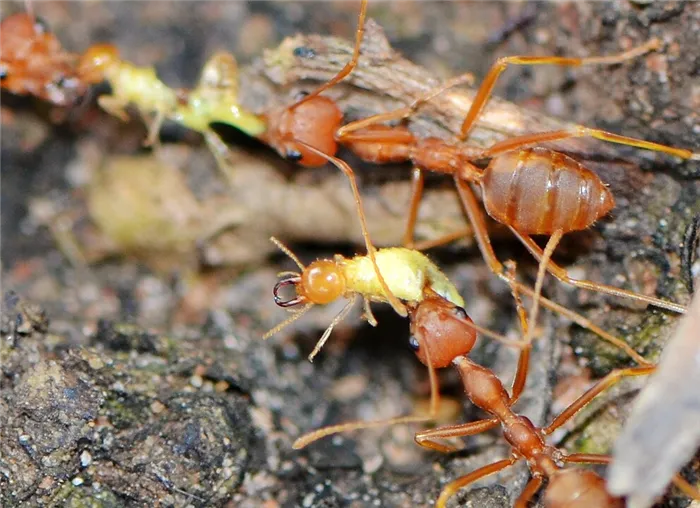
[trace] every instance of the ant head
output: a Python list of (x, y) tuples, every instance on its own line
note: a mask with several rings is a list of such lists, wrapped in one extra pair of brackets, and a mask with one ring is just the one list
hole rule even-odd
[(468, 315), (464, 309), (439, 296), (431, 296), (409, 309), (411, 333), (410, 345), (422, 363), (426, 365), (431, 364), (435, 368), (443, 368), (448, 366), (455, 357), (468, 354), (471, 350), (476, 340), (477, 334)]
[(81, 57), (78, 66), (78, 73), (85, 82), (92, 83), (98, 83), (103, 80), (106, 70), (119, 60), (119, 53), (116, 47), (110, 44), (97, 44), (90, 47)]
[(326, 158), (308, 149), (305, 145), (309, 145), (328, 155), (335, 155), (337, 148), (335, 133), (340, 125), (343, 115), (336, 103), (327, 97), (321, 96), (315, 96), (306, 101), (302, 100), (297, 107), (293, 106), (285, 112), (279, 133), (282, 141), (277, 148), (280, 153), (288, 159), (309, 167), (321, 166), (327, 162)]
[(19, 39), (30, 40), (38, 35), (35, 26), (35, 18), (30, 14), (25, 12), (11, 15), (3, 19), (1, 23), (0, 39), (2, 40), (4, 53), (8, 51), (8, 42), (15, 38)]

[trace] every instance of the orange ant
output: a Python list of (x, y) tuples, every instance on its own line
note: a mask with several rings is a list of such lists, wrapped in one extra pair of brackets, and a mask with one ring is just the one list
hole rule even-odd
[(14, 14), (3, 19), (0, 25), (0, 47), (2, 51), (0, 58), (0, 86), (9, 92), (20, 95), (32, 95), (59, 106), (70, 106), (85, 92), (85, 85), (77, 76), (75, 66), (77, 57), (65, 51), (60, 42), (42, 21), (27, 12)]
[[(332, 78), (290, 106), (276, 109), (263, 116), (268, 128), (259, 137), (282, 155), (305, 166), (316, 166), (330, 161), (345, 173), (352, 187), (368, 254), (372, 258), (374, 250), (370, 240), (354, 172), (348, 165), (334, 156), (339, 144), (345, 145), (364, 160), (379, 163), (409, 161), (415, 165), (412, 175), (413, 189), (404, 240), (404, 246), (414, 247), (413, 237), (423, 186), (423, 171), (428, 170), (453, 175), (460, 197), (471, 223), (481, 252), (491, 270), (504, 280), (504, 270), (491, 245), (484, 217), (469, 183), (481, 186), (485, 209), (492, 218), (508, 226), (541, 264), (537, 287), (541, 287), (545, 269), (562, 281), (581, 288), (639, 301), (675, 312), (684, 313), (685, 307), (676, 303), (591, 281), (575, 279), (563, 268), (551, 261), (542, 264), (545, 253), (529, 235), (551, 235), (546, 251), (551, 253), (565, 233), (587, 229), (612, 209), (615, 202), (612, 194), (596, 174), (565, 154), (533, 145), (579, 137), (591, 137), (610, 142), (663, 152), (685, 159), (700, 159), (700, 155), (689, 151), (582, 126), (556, 131), (524, 135), (502, 141), (486, 148), (451, 143), (435, 138), (419, 139), (404, 126), (376, 125), (380, 122), (406, 119), (423, 104), (453, 86), (473, 82), (470, 73), (456, 76), (404, 108), (340, 126), (342, 114), (336, 102), (319, 94), (340, 82), (351, 73), (358, 63), (368, 0), (362, 0), (352, 59)], [(615, 65), (640, 56), (659, 47), (661, 41), (653, 39), (646, 44), (616, 55), (584, 58), (513, 56), (499, 59), (492, 67), (475, 96), (462, 124), (459, 141), (466, 141), (488, 101), (499, 75), (510, 65)], [(400, 315), (407, 315), (403, 306), (389, 291), (373, 258), (376, 274), (391, 304)], [(461, 231), (422, 245), (423, 249), (442, 244), (462, 236)], [(481, 160), (490, 161), (484, 170), (473, 164)], [(537, 298), (532, 306), (535, 315), (537, 307)]]
[[(459, 370), (467, 397), (477, 406), (493, 415), (489, 419), (423, 431), (416, 434), (415, 441), (425, 448), (447, 453), (457, 450), (435, 440), (474, 435), (501, 425), (512, 450), (511, 457), (483, 467), (448, 484), (443, 490), (436, 504), (437, 508), (444, 508), (449, 498), (460, 489), (484, 477), (502, 470), (526, 458), (533, 476), (516, 503), (516, 507), (524, 508), (541, 487), (546, 477), (549, 481), (544, 498), (545, 507), (555, 508), (575, 506), (586, 507), (590, 506), (615, 507), (622, 506), (622, 501), (607, 493), (603, 479), (592, 471), (565, 469), (565, 464), (607, 464), (611, 461), (607, 455), (573, 454), (546, 444), (545, 438), (569, 420), (599, 394), (609, 388), (622, 378), (646, 375), (654, 371), (656, 366), (643, 359), (640, 366), (615, 370), (599, 381), (564, 411), (548, 427), (538, 428), (528, 419), (512, 411), (512, 406), (518, 401), (524, 390), (530, 359), (531, 343), (511, 343), (522, 347), (510, 395), (492, 371), (471, 361), (467, 356), (473, 348), (477, 338), (477, 329), (463, 307), (427, 288), (420, 300), (407, 303), (411, 326), (410, 344), (420, 361), (429, 368), (431, 387), (431, 416), (408, 416), (373, 422), (354, 422), (323, 428), (300, 437), (294, 444), (294, 448), (299, 449), (320, 438), (340, 432), (400, 423), (413, 423), (430, 420), (436, 413), (439, 400), (434, 369), (444, 368), (452, 364)], [(528, 324), (520, 296), (523, 289), (532, 296), (534, 292), (514, 280), (514, 263), (507, 263), (506, 275), (514, 297), (523, 334), (528, 338)], [(700, 500), (700, 492), (678, 475), (672, 480), (685, 494)]]
[[(529, 235), (551, 235), (547, 249), (552, 251), (565, 233), (587, 229), (614, 207), (614, 196), (596, 174), (565, 154), (533, 145), (584, 136), (662, 152), (686, 159), (700, 160), (700, 155), (690, 151), (623, 136), (597, 129), (579, 126), (568, 129), (520, 136), (502, 141), (486, 149), (460, 144), (451, 144), (439, 138), (418, 139), (404, 126), (374, 125), (379, 122), (405, 119), (421, 105), (456, 84), (472, 81), (471, 75), (465, 74), (453, 78), (402, 109), (356, 121), (339, 128), (335, 137), (364, 159), (379, 163), (386, 162), (409, 161), (413, 163), (413, 191), (403, 245), (411, 246), (423, 185), (423, 171), (427, 170), (453, 175), (460, 197), (471, 223), (481, 252), (493, 272), (503, 278), (503, 267), (496, 257), (490, 242), (483, 213), (469, 184), (474, 183), (481, 187), (485, 210), (492, 218), (508, 227), (541, 263), (545, 253)], [(551, 64), (573, 66), (596, 64), (612, 65), (637, 57), (659, 46), (659, 41), (655, 39), (641, 46), (617, 55), (583, 58), (515, 56), (499, 59), (493, 66), (476, 94), (463, 122), (459, 140), (467, 140), (491, 94), (497, 78), (510, 65), (536, 65)], [(565, 269), (550, 261), (543, 266), (562, 281), (578, 287), (639, 301), (679, 313), (685, 313), (685, 306), (599, 283), (572, 278)], [(422, 247), (441, 245), (461, 236), (462, 231), (430, 242)], [(480, 169), (474, 161), (490, 160), (485, 169)]]
[[(411, 343), (420, 361), (430, 367), (441, 368), (452, 364), (460, 374), (466, 395), (472, 403), (491, 415), (489, 419), (423, 431), (416, 434), (415, 440), (421, 446), (441, 452), (451, 452), (455, 449), (434, 440), (474, 435), (501, 425), (506, 439), (511, 447), (511, 456), (480, 468), (449, 483), (442, 491), (436, 503), (436, 508), (444, 508), (449, 498), (462, 488), (482, 478), (500, 471), (523, 459), (527, 461), (532, 477), (515, 503), (516, 507), (525, 508), (547, 478), (548, 483), (544, 496), (544, 505), (549, 508), (576, 507), (623, 507), (622, 499), (611, 496), (606, 490), (604, 480), (592, 471), (565, 468), (565, 464), (610, 464), (611, 457), (605, 455), (578, 453), (569, 454), (563, 450), (547, 444), (544, 439), (569, 420), (599, 394), (623, 378), (647, 375), (656, 369), (651, 364), (614, 370), (600, 380), (559, 415), (547, 427), (537, 428), (529, 419), (514, 412), (512, 408), (521, 395), (527, 375), (530, 351), (530, 346), (522, 348), (510, 396), (493, 371), (475, 363), (466, 356), (473, 346), (475, 334), (465, 310), (440, 297), (424, 299), (419, 305), (409, 307), (412, 334)], [(672, 482), (693, 499), (700, 499), (700, 492), (677, 474)], [(512, 286), (524, 334), (528, 336), (526, 319), (516, 288)]]

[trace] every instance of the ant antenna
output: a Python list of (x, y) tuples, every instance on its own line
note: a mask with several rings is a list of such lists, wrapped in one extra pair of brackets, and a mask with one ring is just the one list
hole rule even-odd
[(297, 257), (290, 249), (274, 236), (270, 236), (270, 241), (276, 245), (279, 249), (294, 261), (296, 265), (300, 268), (301, 271), (304, 271), (305, 267)]

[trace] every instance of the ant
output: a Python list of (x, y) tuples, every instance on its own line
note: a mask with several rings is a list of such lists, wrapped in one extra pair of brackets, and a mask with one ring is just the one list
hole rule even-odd
[[(546, 444), (545, 438), (569, 420), (599, 394), (612, 386), (622, 378), (646, 375), (654, 371), (656, 366), (643, 359), (640, 366), (615, 370), (599, 381), (544, 428), (538, 428), (529, 419), (513, 412), (512, 408), (524, 391), (530, 359), (531, 344), (512, 341), (521, 351), (510, 395), (492, 371), (473, 362), (467, 356), (474, 347), (478, 330), (462, 306), (426, 288), (420, 301), (407, 302), (411, 327), (410, 345), (421, 362), (428, 367), (431, 381), (431, 416), (408, 416), (373, 422), (352, 422), (323, 428), (305, 435), (295, 441), (294, 448), (299, 449), (318, 439), (340, 432), (401, 423), (414, 423), (430, 420), (436, 414), (439, 400), (436, 383), (435, 369), (444, 368), (451, 364), (458, 369), (468, 398), (477, 406), (493, 416), (489, 419), (423, 431), (416, 434), (415, 441), (425, 448), (447, 453), (457, 450), (435, 440), (474, 435), (501, 425), (512, 450), (511, 457), (483, 467), (448, 484), (443, 490), (436, 504), (437, 508), (444, 508), (449, 498), (460, 489), (484, 477), (502, 470), (523, 459), (527, 460), (533, 476), (516, 503), (516, 507), (524, 508), (541, 487), (546, 477), (550, 481), (544, 496), (545, 507), (557, 508), (567, 506), (622, 506), (622, 501), (606, 492), (604, 480), (592, 471), (565, 469), (565, 464), (609, 464), (610, 456), (589, 454), (568, 454), (563, 450)], [(529, 337), (527, 320), (519, 293), (525, 287), (514, 280), (515, 264), (506, 261), (506, 272), (516, 304), (523, 334)], [(700, 500), (700, 492), (678, 475), (672, 480), (685, 494)]]
[(255, 136), (264, 131), (264, 125), (258, 117), (241, 109), (237, 104), (238, 84), (236, 79), (237, 65), (232, 55), (222, 51), (215, 53), (204, 65), (197, 87), (190, 91), (171, 88), (159, 79), (153, 67), (138, 67), (120, 58), (118, 49), (110, 44), (96, 44), (87, 49), (80, 59), (78, 70), (81, 79), (92, 85), (106, 80), (112, 88), (112, 94), (98, 97), (98, 104), (107, 112), (123, 121), (129, 120), (124, 108), (133, 103), (145, 119), (149, 115), (154, 116), (152, 121), (146, 121), (149, 133), (145, 145), (153, 145), (165, 119), (170, 119), (203, 134), (217, 156), (226, 152), (225, 146), (209, 125), (216, 122), (234, 125), (248, 135)]
[[(578, 453), (569, 454), (563, 450), (547, 444), (544, 439), (569, 420), (598, 395), (623, 378), (649, 375), (656, 367), (650, 364), (614, 370), (600, 380), (545, 427), (538, 428), (529, 419), (514, 412), (512, 408), (519, 398), (526, 381), (531, 346), (522, 347), (511, 395), (492, 371), (475, 363), (466, 356), (474, 342), (474, 332), (465, 310), (441, 297), (432, 297), (409, 309), (412, 335), (410, 343), (421, 362), (430, 367), (441, 368), (451, 364), (458, 370), (467, 396), (471, 402), (492, 416), (488, 419), (423, 431), (416, 434), (415, 440), (421, 446), (441, 452), (453, 452), (453, 448), (434, 440), (474, 435), (501, 425), (506, 439), (511, 447), (510, 457), (482, 467), (449, 483), (442, 491), (435, 507), (444, 508), (449, 498), (462, 488), (482, 478), (500, 471), (523, 459), (527, 461), (532, 477), (515, 503), (515, 507), (524, 508), (541, 487), (546, 477), (548, 481), (544, 496), (544, 505), (551, 508), (570, 507), (623, 507), (622, 499), (611, 496), (606, 490), (604, 480), (592, 471), (564, 468), (568, 464), (609, 464), (612, 457), (605, 455)], [(672, 482), (693, 499), (700, 499), (700, 492), (677, 474)], [(527, 323), (516, 287), (512, 286), (523, 333), (527, 336)]]
[[(530, 235), (551, 235), (546, 251), (553, 251), (564, 234), (587, 229), (611, 210), (615, 203), (613, 195), (597, 175), (566, 154), (535, 145), (578, 137), (591, 137), (605, 141), (658, 151), (686, 159), (700, 160), (700, 155), (687, 150), (619, 135), (599, 129), (577, 126), (561, 130), (519, 136), (499, 142), (487, 148), (450, 143), (438, 138), (418, 139), (406, 126), (390, 126), (378, 123), (406, 119), (422, 105), (451, 87), (473, 83), (473, 75), (466, 73), (452, 78), (404, 108), (341, 125), (343, 114), (333, 100), (319, 94), (346, 78), (358, 64), (368, 0), (362, 0), (352, 58), (335, 76), (290, 106), (275, 109), (262, 116), (268, 128), (258, 137), (276, 150), (279, 154), (304, 166), (317, 166), (329, 161), (344, 172), (352, 187), (366, 245), (370, 257), (373, 252), (354, 172), (348, 165), (334, 156), (340, 143), (364, 160), (377, 163), (413, 162), (412, 183), (413, 187), (403, 245), (414, 248), (413, 235), (423, 188), (424, 169), (452, 175), (483, 256), (491, 270), (505, 280), (504, 270), (491, 245), (484, 216), (469, 183), (480, 185), (486, 212), (495, 220), (509, 227), (544, 268), (562, 281), (580, 288), (631, 299), (679, 313), (687, 311), (682, 305), (608, 285), (571, 277), (566, 270), (552, 261), (542, 264), (545, 253)], [(493, 65), (476, 94), (462, 124), (459, 141), (466, 142), (490, 98), (499, 75), (512, 65), (616, 65), (659, 48), (660, 40), (652, 39), (645, 44), (616, 55), (589, 58), (516, 56), (501, 58)], [(377, 276), (395, 310), (404, 317), (407, 310), (388, 291), (375, 262)], [(462, 230), (419, 246), (425, 248), (440, 245), (464, 235)], [(489, 160), (484, 170), (474, 162)], [(538, 286), (542, 285), (542, 275), (538, 275)]]
[(20, 95), (31, 95), (58, 106), (69, 106), (75, 103), (78, 97), (83, 95), (86, 87), (77, 75), (75, 65), (77, 57), (65, 51), (60, 42), (49, 30), (46, 24), (28, 12), (10, 15), (0, 22), (0, 47), (2, 51), (0, 58), (0, 86), (9, 92)]
[[(423, 188), (424, 169), (452, 175), (482, 254), (491, 270), (503, 279), (503, 266), (494, 253), (488, 234), (484, 217), (470, 183), (480, 185), (485, 211), (496, 221), (508, 226), (538, 261), (543, 262), (545, 253), (529, 235), (551, 235), (546, 250), (552, 251), (565, 233), (587, 229), (614, 207), (615, 201), (611, 192), (597, 175), (572, 158), (563, 153), (534, 145), (577, 137), (588, 137), (662, 152), (685, 159), (700, 160), (700, 154), (689, 151), (582, 126), (562, 130), (524, 135), (504, 140), (486, 148), (450, 143), (438, 138), (419, 139), (403, 126), (375, 125), (380, 122), (402, 120), (408, 117), (424, 103), (457, 84), (472, 82), (472, 74), (462, 74), (451, 79), (404, 108), (353, 122), (339, 128), (335, 134), (336, 140), (346, 145), (363, 159), (377, 163), (409, 161), (414, 165), (412, 176), (413, 189), (404, 240), (404, 246), (414, 246), (413, 235)], [(467, 141), (491, 95), (498, 76), (510, 65), (556, 65), (575, 66), (596, 64), (613, 65), (632, 59), (659, 47), (660, 41), (653, 39), (646, 44), (617, 55), (583, 58), (515, 56), (501, 58), (493, 65), (476, 94), (462, 124), (459, 141)], [(565, 269), (550, 261), (543, 266), (561, 281), (582, 288), (639, 301), (683, 314), (686, 309), (682, 305), (599, 283), (572, 278)], [(423, 248), (439, 245), (453, 240), (464, 233), (459, 232), (424, 244)], [(474, 163), (482, 160), (490, 161), (483, 170)]]
[[(365, 317), (374, 327), (376, 323), (369, 306), (371, 301), (387, 303), (387, 299), (377, 279), (369, 256), (356, 256), (350, 260), (337, 254), (334, 259), (317, 260), (306, 267), (280, 240), (270, 238), (280, 249), (296, 263), (302, 273), (284, 272), (278, 274), (283, 277), (273, 288), (274, 301), (279, 307), (288, 308), (304, 305), (289, 318), (265, 334), (264, 339), (268, 338), (300, 317), (315, 305), (324, 305), (343, 297), (351, 300), (331, 322), (309, 356), (310, 362), (317, 355), (338, 323), (345, 318), (358, 296), (363, 298), (365, 305)], [(449, 326), (449, 320), (439, 318), (440, 312), (430, 302), (441, 299), (460, 310), (465, 304), (455, 287), (443, 273), (420, 251), (400, 247), (379, 249), (375, 254), (377, 262), (391, 291), (408, 306), (412, 327), (419, 327), (437, 343), (450, 336), (437, 325), (442, 322), (444, 326)], [(433, 360), (425, 362), (428, 367), (431, 393), (429, 416), (412, 415), (372, 422), (358, 421), (325, 427), (306, 434), (295, 441), (293, 447), (298, 450), (319, 439), (336, 433), (401, 423), (416, 423), (430, 420), (437, 414), (439, 395), (434, 369), (447, 366), (454, 356), (468, 353), (474, 345), (477, 332), (513, 347), (529, 348), (530, 335), (523, 341), (515, 341), (480, 327), (469, 320), (467, 325), (472, 332), (471, 341), (444, 343), (446, 350), (428, 349)], [(652, 365), (623, 341), (609, 334), (582, 316), (540, 296), (538, 292), (516, 281), (514, 281), (514, 267), (509, 269), (506, 279), (512, 288), (535, 299), (541, 298), (541, 305), (561, 314), (597, 334), (632, 357), (636, 362), (647, 367)], [(294, 298), (284, 299), (279, 292), (288, 285), (295, 288)], [(515, 384), (522, 391), (525, 379), (523, 375)], [(527, 363), (529, 356), (523, 355), (520, 360)], [(469, 319), (462, 310), (464, 319)], [(431, 317), (438, 321), (431, 323)]]

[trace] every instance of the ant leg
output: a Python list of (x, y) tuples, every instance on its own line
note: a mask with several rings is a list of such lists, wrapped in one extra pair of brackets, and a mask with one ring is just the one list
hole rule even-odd
[(451, 453), (457, 451), (454, 447), (448, 446), (435, 441), (437, 439), (445, 439), (453, 437), (464, 437), (479, 434), (499, 426), (499, 420), (495, 418), (490, 419), (485, 419), (468, 423), (441, 427), (427, 430), (416, 433), (414, 438), (417, 444), (425, 448), (444, 453)]
[[(657, 298), (641, 294), (631, 291), (587, 280), (575, 279), (569, 276), (568, 271), (551, 260), (546, 263), (548, 271), (561, 281), (580, 288), (629, 299), (646, 303), (661, 308), (678, 313), (684, 314), (688, 310), (685, 306)], [(520, 233), (511, 227), (512, 231), (538, 261), (542, 261), (543, 251), (530, 236)]]
[(423, 172), (419, 167), (414, 167), (412, 171), (412, 179), (411, 198), (409, 208), (407, 223), (402, 242), (403, 246), (407, 248), (421, 251), (449, 243), (468, 236), (472, 234), (472, 228), (465, 228), (442, 236), (432, 240), (428, 240), (416, 243), (414, 239), (415, 233), (415, 226), (417, 221), (424, 185), (424, 177)]
[(149, 147), (153, 145), (158, 142), (158, 138), (160, 131), (165, 119), (165, 113), (161, 110), (157, 110), (154, 115), (152, 119), (148, 119), (146, 115), (142, 115), (144, 119), (144, 123), (146, 124), (148, 132), (146, 140), (144, 142), (144, 146)]
[(539, 264), (535, 287), (535, 296), (533, 300), (530, 312), (530, 320), (532, 324), (525, 334), (525, 342), (530, 343), (532, 339), (532, 334), (536, 325), (542, 288), (548, 263), (556, 247), (563, 236), (563, 231), (559, 228), (551, 236), (546, 245), (542, 258)]
[(364, 313), (364, 317), (371, 326), (376, 327), (378, 323), (372, 311), (371, 307), (371, 303), (369, 299), (365, 297), (363, 300)]
[(336, 133), (336, 137), (340, 142), (344, 142), (349, 139), (349, 134), (356, 131), (370, 126), (379, 123), (402, 120), (410, 116), (423, 104), (430, 101), (447, 90), (462, 85), (472, 85), (475, 80), (474, 76), (470, 73), (465, 73), (449, 79), (440, 85), (427, 91), (423, 96), (420, 96), (407, 106), (391, 111), (371, 116), (367, 118), (354, 121), (340, 127)]
[(442, 491), (435, 505), (436, 508), (445, 508), (449, 499), (460, 489), (482, 478), (498, 472), (516, 463), (520, 459), (513, 457), (508, 459), (504, 459), (482, 467), (449, 483)]
[(209, 149), (213, 155), (221, 172), (223, 173), (229, 184), (233, 184), (231, 172), (231, 151), (221, 137), (210, 128), (207, 128), (202, 134)]
[(364, 29), (368, 0), (362, 0), (360, 12), (358, 18), (358, 25), (356, 30), (355, 41), (352, 58), (332, 79), (321, 85), (288, 108), (290, 111), (296, 108), (305, 102), (318, 95), (322, 92), (330, 88), (344, 79), (354, 70), (359, 60), (361, 45), (364, 34)]
[(603, 141), (666, 153), (683, 159), (700, 160), (700, 155), (686, 149), (678, 148), (630, 137), (620, 135), (599, 129), (580, 126), (574, 126), (569, 130), (558, 130), (513, 137), (497, 143), (474, 156), (487, 158), (518, 149), (543, 143), (581, 137), (592, 137)]
[[(509, 406), (513, 406), (519, 399), (524, 390), (528, 373), (531, 354), (531, 342), (526, 340), (521, 350), (516, 371), (511, 388), (511, 395), (509, 401)], [(508, 280), (512, 295), (514, 299), (522, 333), (522, 337), (528, 337), (529, 333), (529, 326), (523, 303), (517, 288), (515, 277), (516, 273), (516, 263), (510, 259), (504, 263), (506, 269), (505, 274)]]
[(657, 367), (653, 365), (648, 365), (614, 370), (601, 379), (597, 382), (573, 403), (555, 418), (551, 424), (541, 430), (542, 434), (546, 436), (551, 434), (569, 420), (584, 407), (595, 397), (612, 386), (625, 377), (633, 377), (651, 374)]
[(411, 197), (408, 216), (407, 223), (402, 242), (404, 247), (411, 249), (415, 248), (414, 238), (415, 228), (424, 186), (424, 178), (422, 170), (419, 168), (414, 166), (412, 170), (411, 191)]
[(357, 298), (352, 298), (345, 306), (335, 317), (325, 331), (322, 336), (318, 341), (308, 358), (309, 362), (313, 363), (315, 357), (325, 344), (335, 326), (347, 316), (355, 302)]
[(672, 480), (672, 483), (687, 496), (697, 501), (700, 501), (700, 490), (692, 485), (679, 474), (675, 474)]
[[(577, 453), (562, 456), (562, 461), (566, 463), (585, 464), (595, 464), (608, 465), (612, 463), (613, 457), (606, 455), (593, 454)], [(700, 500), (700, 490), (692, 485), (679, 474), (673, 476), (671, 481), (679, 490), (692, 499), (696, 500)]]
[(537, 475), (532, 478), (528, 483), (523, 491), (514, 504), (514, 508), (527, 508), (529, 502), (541, 487), (544, 479), (541, 475)]
[(408, 316), (406, 308), (391, 291), (380, 271), (376, 260), (375, 249), (371, 241), (358, 186), (354, 172), (346, 162), (333, 156), (328, 155), (308, 144), (301, 141), (296, 141), (305, 147), (310, 151), (324, 158), (333, 164), (345, 174), (350, 183), (354, 197), (362, 230), (362, 235), (364, 239), (369, 257), (374, 267), (375, 273), (388, 301), (394, 310), (398, 314), (402, 317)]
[(524, 56), (514, 56), (499, 58), (492, 66), (475, 96), (471, 106), (462, 124), (460, 139), (465, 141), (476, 123), (476, 120), (488, 101), (498, 78), (509, 65), (552, 65), (575, 66), (595, 64), (610, 65), (617, 64), (635, 58), (660, 47), (661, 43), (658, 39), (652, 39), (645, 44), (622, 53), (608, 56), (583, 58), (567, 57), (546, 57)]
[(417, 423), (425, 422), (434, 419), (438, 412), (440, 399), (439, 387), (436, 373), (431, 361), (429, 348), (426, 348), (426, 360), (429, 375), (431, 392), (430, 408), (429, 415), (411, 415), (383, 420), (369, 421), (358, 421), (324, 427), (303, 435), (293, 443), (293, 449), (301, 449), (315, 441), (324, 437), (343, 432), (394, 425), (396, 424)]
[[(456, 177), (455, 181), (460, 198), (471, 223), (477, 243), (484, 259), (493, 273), (508, 284), (513, 284), (521, 292), (533, 298), (535, 292), (527, 286), (515, 281), (511, 282), (505, 273), (504, 268), (496, 256), (490, 241), (484, 216), (481, 211), (480, 206), (469, 184)], [(542, 305), (566, 317), (582, 327), (589, 330), (623, 351), (641, 365), (652, 365), (626, 343), (605, 331), (586, 318), (548, 299), (541, 297), (540, 301)]]

